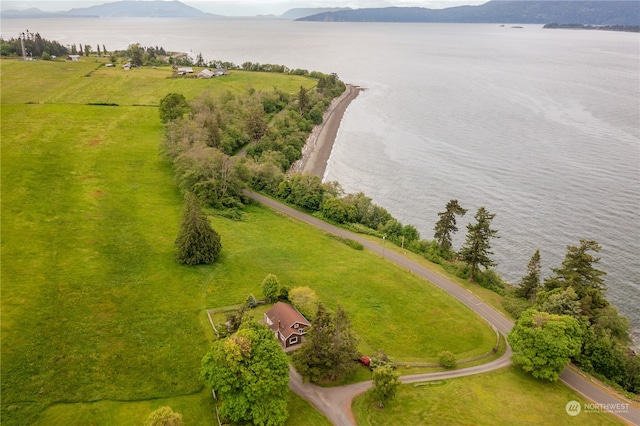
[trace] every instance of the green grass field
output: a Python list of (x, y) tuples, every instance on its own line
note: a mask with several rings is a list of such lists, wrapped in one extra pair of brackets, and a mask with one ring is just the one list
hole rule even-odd
[(513, 366), (485, 374), (421, 384), (417, 386), (413, 384), (401, 385), (395, 400), (389, 401), (384, 409), (377, 408), (369, 396), (365, 394), (356, 398), (353, 403), (354, 416), (360, 426), (398, 426), (427, 424), (438, 425), (615, 425), (625, 424), (611, 414), (583, 412), (574, 417), (568, 415), (565, 409), (567, 403), (573, 400), (578, 401), (584, 407), (585, 400), (577, 394), (559, 382), (553, 383), (536, 380)]
[[(396, 360), (433, 362), (441, 350), (452, 350), (460, 359), (491, 351), (495, 337), (490, 327), (456, 301), (429, 284), (367, 251), (356, 251), (310, 227), (257, 206), (248, 207), (241, 222), (211, 216), (213, 227), (221, 234), (224, 247), (220, 261), (211, 266), (186, 267), (175, 264), (173, 242), (177, 234), (182, 203), (169, 162), (159, 155), (162, 126), (155, 106), (166, 93), (179, 92), (192, 99), (205, 90), (221, 93), (278, 87), (290, 93), (315, 84), (313, 80), (273, 74), (234, 72), (227, 78), (209, 80), (169, 79), (167, 69), (120, 70), (101, 67), (99, 62), (24, 62), (0, 60), (2, 145), (1, 265), (1, 347), (2, 423), (8, 425), (140, 425), (150, 412), (164, 404), (183, 414), (188, 425), (209, 425), (215, 423), (212, 398), (197, 378), (200, 362), (213, 336), (204, 310), (243, 302), (249, 293), (261, 297), (260, 282), (270, 272), (291, 287), (308, 284), (331, 309), (340, 304), (348, 311), (366, 354), (381, 348)], [(563, 385), (541, 383), (510, 369), (480, 376), (448, 381), (442, 386), (402, 387), (398, 400), (383, 411), (372, 408), (366, 397), (356, 400), (355, 411), (362, 424), (421, 424), (427, 414), (431, 424), (547, 424), (542, 407), (552, 407), (561, 425), (567, 398), (581, 400)], [(291, 393), (288, 425), (325, 425), (330, 423), (310, 405)], [(592, 415), (580, 419), (590, 424), (607, 424), (611, 417)], [(494, 293), (474, 287), (473, 291), (493, 301)], [(513, 402), (518, 417), (503, 408)], [(116, 103), (121, 106), (93, 106), (89, 103)]]
[[(312, 85), (313, 80), (259, 73), (233, 73), (228, 80), (178, 80), (151, 77), (163, 70), (101, 70), (85, 78), (99, 63), (21, 62), (3, 59), (0, 65), (2, 80), (2, 344), (2, 422), (7, 425), (42, 424), (121, 424), (121, 418), (142, 419), (161, 404), (183, 413), (189, 424), (212, 424), (211, 400), (198, 379), (199, 364), (213, 335), (204, 316), (204, 309), (241, 303), (250, 292), (260, 296), (260, 284), (265, 275), (273, 272), (288, 286), (310, 285), (332, 309), (340, 302), (351, 316), (365, 352), (382, 349), (400, 360), (432, 360), (440, 350), (448, 349), (464, 357), (489, 351), (495, 342), (492, 330), (460, 304), (425, 282), (367, 252), (356, 251), (314, 229), (256, 206), (248, 209), (242, 222), (212, 216), (213, 227), (221, 234), (224, 247), (221, 260), (213, 266), (183, 267), (173, 261), (173, 242), (178, 230), (182, 199), (173, 182), (173, 171), (158, 149), (162, 131), (156, 108), (137, 104), (156, 104), (163, 95), (175, 90), (193, 98), (203, 90), (247, 90), (251, 86), (295, 91), (301, 83)], [(319, 425), (326, 420), (307, 404), (292, 398), (297, 418), (316, 418)], [(121, 106), (89, 106), (97, 102), (117, 103)]]

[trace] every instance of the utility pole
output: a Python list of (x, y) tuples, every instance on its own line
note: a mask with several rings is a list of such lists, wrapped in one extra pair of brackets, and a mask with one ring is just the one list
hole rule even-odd
[(25, 47), (24, 42), (25, 37), (25, 33), (23, 32), (21, 35), (20, 39), (21, 43), (22, 52), (23, 56), (23, 60), (26, 61), (27, 59)]
[(385, 255), (385, 246), (386, 234), (384, 234), (382, 238), (383, 239), (382, 246), (382, 256), (384, 259)]

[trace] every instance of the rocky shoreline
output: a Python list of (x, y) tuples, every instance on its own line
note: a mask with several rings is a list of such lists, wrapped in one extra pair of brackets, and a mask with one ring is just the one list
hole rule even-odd
[(327, 163), (330, 157), (339, 127), (347, 107), (359, 94), (362, 88), (352, 85), (347, 85), (344, 93), (333, 101), (325, 113), (323, 119), (323, 123), (315, 127), (309, 136), (302, 151), (302, 158), (294, 163), (290, 168), (290, 172), (307, 173), (323, 178), (326, 169)]

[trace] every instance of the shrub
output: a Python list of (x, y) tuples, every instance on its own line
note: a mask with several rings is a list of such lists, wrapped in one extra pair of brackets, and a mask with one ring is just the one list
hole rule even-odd
[(395, 365), (384, 351), (379, 350), (370, 357), (370, 364), (369, 364), (371, 371), (378, 367), (388, 366), (387, 367), (395, 368)]
[(506, 295), (502, 301), (502, 304), (506, 311), (510, 313), (517, 320), (523, 312), (532, 306), (532, 304), (526, 300), (516, 297), (512, 295)]
[(284, 285), (283, 285), (279, 288), (278, 295), (278, 299), (283, 300), (289, 300), (289, 292), (290, 290), (288, 286)]
[(315, 292), (307, 286), (293, 288), (289, 293), (289, 298), (293, 305), (306, 317), (312, 320), (318, 308), (318, 298)]
[(144, 424), (144, 426), (180, 426), (184, 425), (183, 419), (180, 413), (173, 412), (171, 408), (167, 406), (163, 406), (152, 412), (147, 419)]
[(257, 301), (252, 293), (247, 298), (245, 302), (247, 307), (251, 309), (255, 308), (257, 305)]
[(455, 368), (456, 366), (456, 361), (455, 356), (452, 352), (448, 351), (444, 351), (439, 353), (439, 361), (440, 365), (448, 369)]

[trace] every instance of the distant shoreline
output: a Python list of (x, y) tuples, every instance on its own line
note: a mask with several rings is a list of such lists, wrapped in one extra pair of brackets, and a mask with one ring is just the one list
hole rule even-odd
[(352, 85), (347, 85), (344, 93), (333, 101), (325, 113), (323, 119), (323, 123), (315, 127), (307, 139), (302, 151), (302, 158), (296, 162), (291, 167), (290, 172), (308, 173), (323, 178), (333, 147), (339, 127), (347, 107), (359, 94), (362, 88)]

